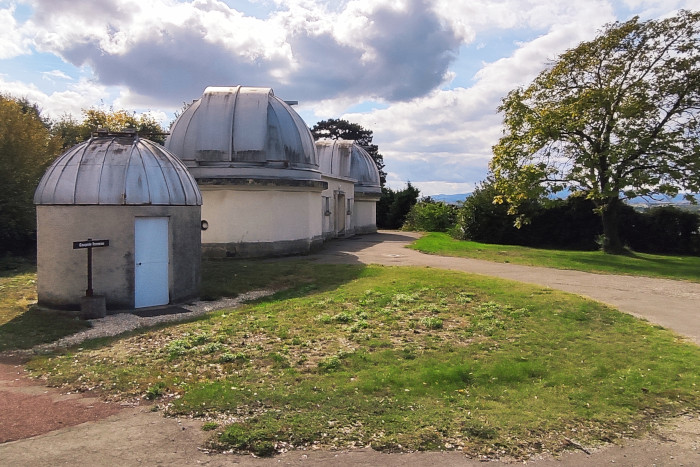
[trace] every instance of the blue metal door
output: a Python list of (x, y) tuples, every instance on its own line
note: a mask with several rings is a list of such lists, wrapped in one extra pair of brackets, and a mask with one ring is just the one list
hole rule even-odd
[(163, 305), (169, 303), (169, 250), (168, 217), (144, 217), (135, 219), (135, 308)]

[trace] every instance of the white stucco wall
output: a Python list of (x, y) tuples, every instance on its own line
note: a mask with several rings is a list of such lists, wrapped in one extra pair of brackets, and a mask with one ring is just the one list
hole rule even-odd
[(319, 213), (321, 209), (321, 200), (318, 191), (274, 190), (250, 190), (237, 187), (214, 187), (200, 186), (203, 198), (202, 219), (207, 221), (208, 229), (202, 232), (202, 244), (208, 244), (276, 242), (318, 238), (322, 233), (322, 222)]
[[(345, 225), (344, 236), (349, 236), (353, 234), (355, 230), (354, 217), (352, 213), (355, 195), (354, 190), (354, 180), (332, 177), (325, 175), (321, 178), (328, 183), (328, 188), (321, 193), (322, 199), (322, 206), (323, 232), (324, 238), (332, 238), (338, 236), (339, 227), (339, 215), (345, 216)], [(344, 208), (339, 212), (338, 200), (340, 194), (344, 196)], [(324, 198), (329, 198), (328, 208), (329, 214), (326, 216), (326, 207)], [(350, 201), (351, 214), (347, 214), (348, 208), (348, 201)]]
[(356, 233), (369, 233), (377, 231), (376, 222), (376, 207), (377, 199), (375, 198), (364, 199), (359, 196), (355, 199), (353, 215), (353, 221)]

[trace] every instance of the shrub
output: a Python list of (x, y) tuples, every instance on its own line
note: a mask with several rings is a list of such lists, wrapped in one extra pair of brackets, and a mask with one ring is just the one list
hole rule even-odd
[(504, 204), (494, 204), (493, 199), (498, 194), (491, 180), (487, 179), (478, 186), (457, 211), (456, 216), (456, 228), (451, 230), (451, 235), (457, 239), (468, 240), (486, 243), (505, 244), (523, 244), (521, 240), (522, 232), (514, 226), (514, 218), (508, 214), (508, 206)]
[(521, 228), (522, 244), (534, 247), (543, 247), (573, 249), (578, 250), (595, 250), (599, 247), (595, 240), (602, 232), (602, 223), (600, 217), (595, 211), (596, 206), (592, 201), (580, 196), (571, 196), (564, 200), (549, 200), (541, 204), (533, 216), (531, 223)]
[(165, 390), (166, 386), (164, 382), (158, 382), (148, 388), (146, 392), (145, 397), (149, 400), (153, 400), (163, 395)]
[(508, 206), (501, 204), (493, 204), (493, 198), (498, 194), (490, 181), (486, 180), (478, 186), (457, 211), (457, 228), (452, 231), (452, 236), (460, 240), (472, 240), (476, 242), (491, 243), (512, 243), (518, 235), (518, 231), (513, 225), (513, 217), (508, 215)]
[(700, 216), (695, 213), (686, 211), (670, 206), (654, 207), (646, 212), (625, 212), (622, 223), (622, 239), (633, 250), (643, 252), (663, 254), (681, 254), (700, 255)]
[(402, 229), (436, 232), (445, 232), (451, 229), (455, 225), (456, 221), (457, 207), (440, 201), (435, 201), (427, 197), (411, 207)]

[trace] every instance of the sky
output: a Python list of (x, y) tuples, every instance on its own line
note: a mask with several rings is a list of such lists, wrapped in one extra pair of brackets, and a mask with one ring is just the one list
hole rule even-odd
[(328, 118), (343, 118), (372, 130), (386, 167), (388, 187), (401, 190), (409, 180), (424, 195), (470, 193), (486, 176), (492, 148), (502, 134), (502, 117), (497, 110), (502, 98), (511, 90), (529, 83), (562, 52), (596, 36), (606, 24), (638, 16), (643, 20), (664, 18), (681, 9), (700, 10), (699, 0), (374, 0), (0, 0), (0, 93), (37, 102), (44, 115), (57, 119), (70, 114), (80, 121), (83, 108), (110, 108), (150, 114), (167, 128), (184, 105), (200, 97), (207, 86), (269, 86), (280, 99), (300, 101), (295, 108), (309, 126)]

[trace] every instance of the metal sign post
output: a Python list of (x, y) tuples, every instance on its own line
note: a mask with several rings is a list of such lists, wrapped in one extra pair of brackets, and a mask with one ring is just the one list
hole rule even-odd
[(83, 241), (73, 242), (73, 249), (87, 249), (87, 284), (86, 297), (93, 297), (93, 293), (92, 266), (92, 248), (97, 247), (105, 247), (109, 246), (109, 240), (95, 240), (90, 239)]

